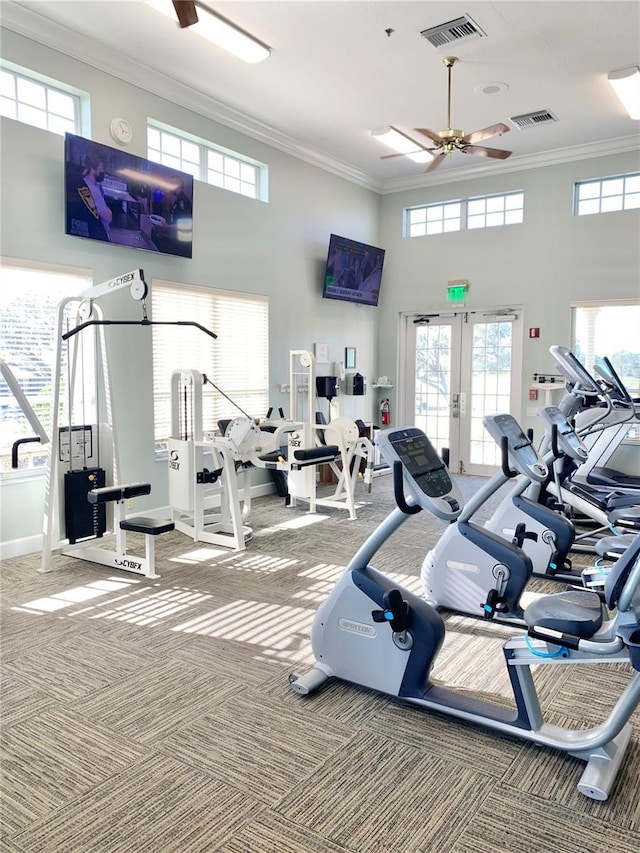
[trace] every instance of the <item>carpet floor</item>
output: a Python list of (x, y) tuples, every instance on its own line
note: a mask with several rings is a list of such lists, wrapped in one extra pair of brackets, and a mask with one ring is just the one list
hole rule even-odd
[[(427, 853), (634, 853), (640, 849), (640, 714), (636, 709), (632, 742), (608, 802), (590, 801), (577, 791), (582, 761), (336, 681), (312, 696), (300, 698), (289, 689), (288, 676), (313, 664), (309, 638), (312, 617), (354, 551), (394, 505), (390, 476), (376, 477), (370, 494), (358, 485), (358, 520), (335, 508), (312, 515), (273, 496), (255, 499), (249, 521), (254, 534), (242, 553), (192, 541), (176, 531), (157, 538), (156, 563), (161, 579), (151, 580), (60, 555), (53, 557), (51, 573), (38, 574), (39, 554), (6, 560), (1, 567), (2, 819), (0, 849), (5, 853)], [(510, 694), (501, 647), (515, 629), (448, 614), (445, 643), (433, 677), (508, 705)], [(585, 729), (604, 719), (632, 673), (628, 664), (537, 667), (534, 676), (546, 718), (555, 724)], [(378, 553), (374, 565), (417, 593), (422, 560), (442, 532), (442, 524), (423, 513), (409, 520)], [(479, 486), (478, 478), (459, 477), (467, 497)], [(534, 579), (531, 589), (545, 591), (558, 586)]]

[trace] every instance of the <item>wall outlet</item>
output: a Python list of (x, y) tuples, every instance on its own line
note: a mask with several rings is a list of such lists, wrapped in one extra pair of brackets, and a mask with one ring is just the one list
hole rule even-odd
[(134, 498), (128, 498), (126, 502), (126, 506), (127, 510), (131, 510), (134, 509)]

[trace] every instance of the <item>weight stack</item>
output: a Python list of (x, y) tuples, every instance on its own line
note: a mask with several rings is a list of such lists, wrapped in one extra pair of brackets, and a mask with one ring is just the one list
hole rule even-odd
[(64, 481), (64, 503), (65, 535), (71, 545), (80, 539), (101, 537), (106, 531), (106, 503), (89, 504), (87, 494), (92, 489), (106, 486), (104, 468), (92, 468), (65, 472)]

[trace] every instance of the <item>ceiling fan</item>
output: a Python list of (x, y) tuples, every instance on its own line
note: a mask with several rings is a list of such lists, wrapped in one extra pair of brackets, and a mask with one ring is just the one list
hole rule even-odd
[[(446, 156), (456, 151), (463, 153), (498, 159), (507, 159), (512, 152), (503, 150), (475, 144), (507, 132), (511, 129), (505, 123), (498, 123), (476, 131), (466, 134), (461, 130), (451, 128), (451, 69), (458, 60), (456, 56), (443, 57), (443, 63), (448, 70), (447, 123), (446, 129), (436, 132), (422, 128), (414, 129), (419, 133), (428, 138), (434, 146), (426, 147), (417, 143), (418, 151), (427, 151), (435, 155), (424, 172), (432, 171), (440, 165)], [(392, 157), (405, 155), (387, 155)]]

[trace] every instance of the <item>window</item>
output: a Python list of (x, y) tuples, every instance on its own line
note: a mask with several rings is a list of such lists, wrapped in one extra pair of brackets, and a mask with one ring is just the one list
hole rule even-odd
[(594, 369), (595, 356), (608, 357), (632, 397), (640, 397), (640, 344), (638, 340), (638, 329), (640, 329), (640, 301), (626, 303), (599, 303), (593, 302), (573, 303), (572, 308), (572, 348), (576, 355), (591, 373)]
[(574, 188), (574, 215), (579, 216), (634, 209), (640, 208), (640, 172), (625, 175), (609, 177), (596, 180), (577, 182)]
[(0, 69), (0, 114), (63, 136), (66, 132), (75, 133), (80, 132), (81, 99), (75, 91), (65, 90), (63, 84), (53, 85), (31, 76), (24, 70), (20, 72), (4, 64)]
[(412, 237), (425, 236), (463, 230), (468, 230), (523, 223), (524, 194), (520, 191), (506, 194), (494, 195), (451, 201), (405, 209), (405, 236)]
[(148, 124), (148, 157), (162, 164), (190, 174), (206, 183), (252, 198), (267, 201), (267, 166), (233, 152), (175, 130), (169, 130), (153, 124)]
[[(40, 268), (33, 268), (2, 262), (0, 269), (4, 284), (0, 292), (0, 357), (5, 361), (46, 432), (50, 435), (52, 382), (54, 375), (56, 305), (64, 297), (79, 293), (90, 285), (91, 281), (86, 274)], [(33, 436), (33, 431), (19, 404), (4, 378), (0, 376), (0, 472), (11, 471), (11, 447), (16, 440)], [(36, 443), (22, 445), (19, 456), (19, 469), (44, 468), (47, 462), (47, 450)]]
[(152, 287), (153, 320), (179, 320), (196, 321), (219, 336), (215, 340), (197, 329), (187, 327), (153, 326), (153, 370), (155, 441), (156, 453), (166, 452), (166, 440), (171, 434), (171, 388), (173, 371), (195, 369), (206, 375), (218, 387), (219, 391), (207, 384), (203, 393), (203, 430), (208, 431), (216, 428), (218, 420), (237, 417), (245, 413), (252, 417), (264, 416), (268, 408), (268, 300), (263, 296), (239, 293), (216, 291), (208, 288), (154, 281)]

